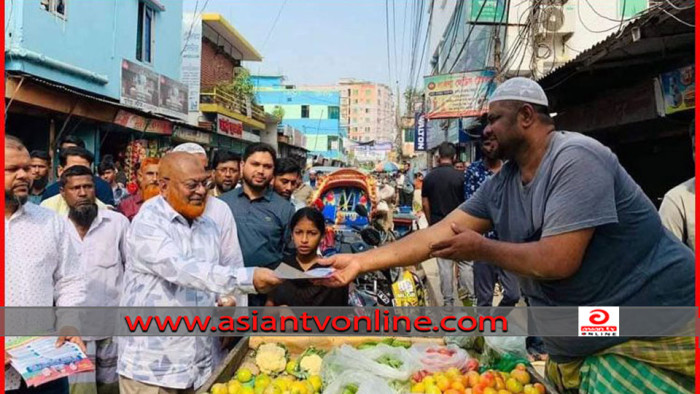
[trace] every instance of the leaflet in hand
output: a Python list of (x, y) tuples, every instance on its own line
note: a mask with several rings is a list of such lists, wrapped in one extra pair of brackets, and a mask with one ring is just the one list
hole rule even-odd
[(92, 371), (96, 368), (83, 351), (75, 344), (67, 342), (57, 349), (55, 345), (57, 337), (24, 337), (8, 341), (6, 351), (11, 355), (11, 365), (24, 379), (28, 387), (38, 386), (76, 373)]
[(333, 268), (316, 268), (306, 271), (301, 271), (286, 264), (282, 263), (278, 268), (274, 270), (274, 274), (281, 279), (293, 280), (310, 279), (318, 279), (330, 277), (333, 274), (334, 270)]

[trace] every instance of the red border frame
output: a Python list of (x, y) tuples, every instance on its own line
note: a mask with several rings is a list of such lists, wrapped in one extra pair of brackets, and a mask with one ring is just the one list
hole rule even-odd
[[(695, 342), (695, 391), (696, 393), (700, 392), (700, 340), (696, 335)], [(695, 295), (696, 293), (695, 302), (696, 306), (700, 306), (700, 278), (698, 275), (698, 267), (700, 267), (700, 260), (696, 252), (695, 263), (696, 272), (695, 277)], [(698, 44), (698, 35), (696, 27), (695, 36), (695, 57), (694, 62), (697, 67), (698, 52), (700, 48)], [(695, 180), (697, 189), (698, 182), (697, 175), (700, 169), (700, 164), (696, 159), (695, 164), (695, 172), (696, 176)], [(696, 25), (700, 14), (696, 4), (695, 13), (695, 23)], [(695, 118), (698, 118), (698, 114), (700, 114), (700, 109), (697, 105), (697, 99), (696, 97)], [(696, 157), (700, 157), (700, 150), (697, 145), (695, 148)], [(695, 73), (696, 71), (695, 79), (698, 80), (699, 73), (696, 66)], [(700, 219), (700, 214), (696, 211), (696, 224), (699, 217)], [(696, 205), (697, 207), (698, 198), (696, 193)], [(697, 335), (697, 326), (696, 328), (696, 333)]]
[[(0, 229), (0, 237), (2, 238), (3, 242), (0, 247), (2, 254), (0, 258), (0, 307), (5, 307), (5, 230), (4, 232), (5, 226), (4, 225), (1, 231)], [(5, 132), (5, 110), (0, 115), (0, 120), (2, 124), (1, 129), (1, 133), (4, 140)], [(0, 379), (3, 389), (3, 393), (5, 390), (5, 370), (3, 367), (0, 371)], [(0, 154), (0, 166), (3, 170), (4, 175), (4, 148)], [(0, 35), (0, 42), (1, 40), (4, 48), (5, 40), (5, 28), (3, 23), (2, 35)], [(3, 74), (2, 82), (0, 82), (0, 87), (4, 96), (5, 88), (5, 79)], [(4, 73), (5, 69), (5, 60), (4, 55), (0, 61), (0, 66)], [(5, 337), (0, 335), (0, 344), (4, 351), (5, 345)], [(0, 15), (5, 22), (5, 17), (4, 6), (0, 11)], [(5, 207), (5, 200), (4, 199), (0, 202), (3, 212)], [(4, 312), (2, 312), (3, 316), (0, 317), (0, 321), (4, 326)]]

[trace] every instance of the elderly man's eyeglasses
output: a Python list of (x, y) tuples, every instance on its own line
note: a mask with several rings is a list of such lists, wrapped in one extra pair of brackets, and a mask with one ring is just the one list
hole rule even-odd
[[(183, 182), (179, 182), (190, 192), (194, 192), (198, 189), (200, 185), (205, 189), (209, 189), (210, 178), (207, 178), (200, 181), (194, 180), (190, 180)], [(165, 177), (161, 178), (166, 181), (170, 181), (170, 178)]]

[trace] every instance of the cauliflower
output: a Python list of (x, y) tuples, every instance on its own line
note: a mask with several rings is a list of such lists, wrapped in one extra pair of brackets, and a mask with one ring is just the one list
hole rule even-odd
[(255, 359), (255, 364), (259, 367), (261, 372), (268, 374), (277, 374), (284, 371), (287, 363), (287, 349), (282, 346), (282, 345), (274, 343), (266, 343), (259, 346), (256, 352)]
[(300, 361), (299, 365), (301, 369), (306, 371), (310, 375), (320, 375), (321, 367), (323, 359), (317, 354), (312, 354), (305, 357)]
[(309, 347), (299, 358), (299, 361), (296, 376), (301, 379), (305, 379), (313, 375), (320, 375), (323, 357), (326, 353), (313, 347)]

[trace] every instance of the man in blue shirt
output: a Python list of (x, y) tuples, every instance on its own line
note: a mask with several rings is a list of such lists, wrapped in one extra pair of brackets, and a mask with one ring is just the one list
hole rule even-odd
[[(295, 211), (292, 204), (274, 192), (270, 186), (275, 168), (276, 152), (269, 144), (257, 143), (247, 147), (244, 153), (241, 169), (242, 177), (242, 187), (226, 192), (219, 197), (231, 208), (237, 228), (239, 240), (243, 254), (244, 266), (249, 267), (263, 267), (275, 269), (283, 259), (285, 252), (291, 252), (288, 247), (291, 236), (289, 226), (291, 218)], [(251, 294), (248, 298), (249, 306), (264, 306), (266, 299), (264, 295)]]
[[(83, 165), (91, 169), (94, 161), (94, 155), (84, 148), (76, 146), (70, 146), (72, 147), (62, 148), (59, 154), (59, 161), (58, 176), (66, 169), (74, 165)], [(114, 196), (110, 185), (99, 177), (95, 176), (94, 178), (97, 198), (106, 205), (115, 206)], [(42, 201), (46, 200), (60, 193), (60, 186), (58, 182), (55, 182), (46, 188), (42, 196)]]

